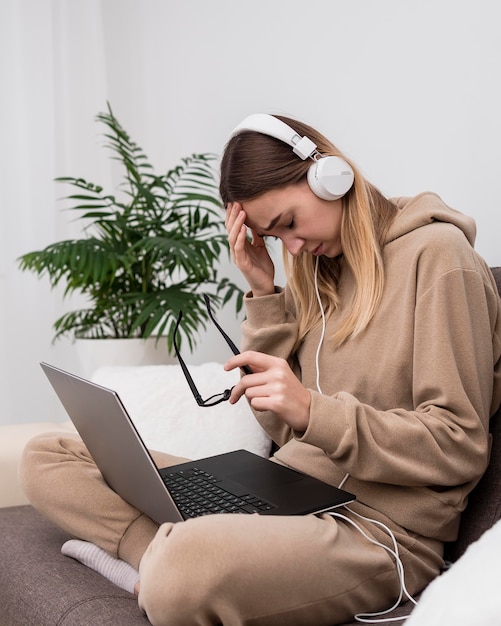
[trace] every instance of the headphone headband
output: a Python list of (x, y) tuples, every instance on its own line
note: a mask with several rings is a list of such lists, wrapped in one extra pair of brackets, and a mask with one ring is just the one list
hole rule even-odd
[(281, 120), (269, 114), (253, 114), (244, 119), (231, 133), (231, 138), (242, 131), (248, 130), (271, 136), (291, 146), (294, 153), (304, 161), (309, 158), (314, 161), (307, 174), (307, 179), (311, 189), (320, 198), (331, 201), (339, 199), (349, 191), (353, 184), (354, 174), (350, 165), (343, 158), (336, 156), (324, 156), (318, 152), (316, 144), (306, 136), (302, 136), (287, 124)]
[(233, 131), (231, 135), (232, 136), (244, 130), (250, 130), (271, 136), (289, 145), (293, 148), (293, 152), (299, 156), (303, 161), (309, 158), (315, 159), (315, 155), (319, 155), (316, 144), (307, 137), (302, 137), (288, 125), (279, 119), (271, 115), (265, 114), (252, 114), (243, 120)]

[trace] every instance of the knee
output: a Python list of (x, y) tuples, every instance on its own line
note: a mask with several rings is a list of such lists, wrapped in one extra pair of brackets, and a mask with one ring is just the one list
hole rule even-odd
[(53, 437), (45, 433), (31, 438), (26, 444), (23, 450), (19, 464), (18, 475), (19, 480), (25, 492), (31, 491), (33, 484), (38, 482), (40, 475), (40, 466), (42, 459), (44, 459), (49, 447), (53, 446)]
[(139, 603), (154, 626), (191, 625), (201, 623), (206, 623), (207, 615), (214, 614), (214, 602), (217, 596), (217, 589), (225, 587), (226, 568), (218, 558), (214, 558), (213, 550), (217, 550), (204, 524), (198, 524), (195, 520), (176, 524), (165, 524), (161, 526), (142, 559), (140, 566), (140, 584)]
[(73, 437), (72, 435), (62, 435), (54, 433), (44, 433), (34, 437), (28, 441), (23, 450), (19, 464), (18, 475), (18, 479), (27, 497), (32, 503), (36, 503), (37, 499), (43, 499), (44, 495), (44, 487), (47, 483), (47, 474), (51, 474), (51, 470), (55, 467), (64, 456), (66, 447), (63, 442), (64, 438), (68, 436)]

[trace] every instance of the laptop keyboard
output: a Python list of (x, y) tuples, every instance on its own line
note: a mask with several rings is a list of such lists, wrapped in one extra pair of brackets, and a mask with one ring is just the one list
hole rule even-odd
[(274, 505), (250, 494), (235, 494), (219, 485), (220, 479), (200, 469), (193, 468), (189, 470), (162, 472), (162, 477), (176, 505), (185, 518), (189, 518), (218, 513), (258, 513), (274, 509)]

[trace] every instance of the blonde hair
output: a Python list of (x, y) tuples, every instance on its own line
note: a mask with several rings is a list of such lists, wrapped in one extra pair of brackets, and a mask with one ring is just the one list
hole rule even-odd
[[(344, 262), (351, 272), (355, 283), (353, 299), (344, 309), (331, 339), (336, 346), (361, 333), (367, 326), (378, 308), (384, 288), (384, 272), (382, 248), (388, 228), (397, 211), (397, 207), (364, 178), (356, 166), (322, 135), (310, 126), (283, 116), (276, 116), (302, 135), (306, 135), (317, 144), (319, 152), (325, 155), (341, 156), (352, 166), (355, 175), (353, 187), (342, 199), (341, 243)], [(231, 138), (226, 147), (221, 164), (220, 192), (225, 206), (230, 202), (251, 200), (274, 188), (279, 188), (305, 180), (311, 162), (300, 160), (284, 142), (253, 131), (244, 131)], [(321, 317), (314, 285), (316, 258), (306, 252), (291, 258), (284, 245), (283, 254), (288, 286), (294, 302), (299, 327), (297, 341), (297, 346), (306, 334), (320, 323)], [(341, 258), (318, 257), (318, 289), (326, 317), (341, 307), (338, 288), (342, 264)]]

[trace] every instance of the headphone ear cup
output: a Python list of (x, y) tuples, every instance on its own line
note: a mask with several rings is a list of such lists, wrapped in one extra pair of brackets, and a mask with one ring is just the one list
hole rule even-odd
[(320, 198), (326, 200), (336, 200), (344, 196), (352, 187), (354, 180), (354, 174), (352, 168), (345, 160), (340, 157), (334, 156), (326, 156), (318, 159), (312, 164), (308, 171), (307, 177), (310, 188)]

